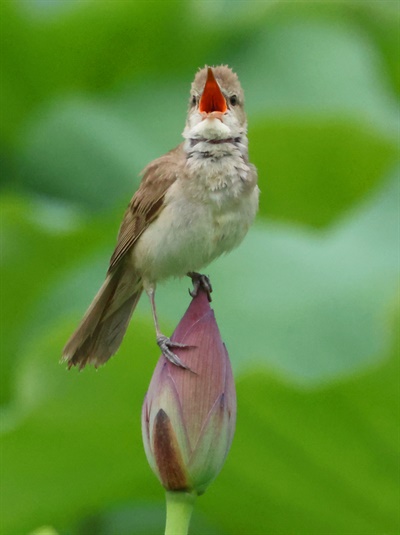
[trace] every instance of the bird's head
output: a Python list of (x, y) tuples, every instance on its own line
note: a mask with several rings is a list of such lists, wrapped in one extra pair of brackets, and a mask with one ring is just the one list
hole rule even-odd
[(228, 66), (219, 66), (215, 67), (206, 67), (200, 70), (196, 75), (191, 88), (188, 114), (185, 129), (182, 135), (187, 139), (220, 140), (239, 137), (246, 132), (247, 128), (246, 116), (244, 110), (244, 94), (236, 74)]

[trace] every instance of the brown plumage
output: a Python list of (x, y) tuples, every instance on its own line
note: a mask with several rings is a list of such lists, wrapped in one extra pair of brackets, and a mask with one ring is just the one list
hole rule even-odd
[(77, 365), (81, 369), (87, 364), (101, 365), (107, 361), (117, 350), (122, 341), (131, 317), (143, 291), (141, 276), (136, 273), (129, 259), (124, 257), (146, 229), (158, 216), (162, 210), (165, 193), (175, 180), (180, 169), (184, 166), (185, 158), (181, 145), (149, 164), (143, 172), (143, 178), (125, 213), (118, 235), (117, 244), (111, 258), (106, 279), (78, 327), (69, 340), (63, 350), (63, 360), (68, 361), (68, 368)]
[(124, 255), (134, 244), (151, 222), (156, 219), (162, 210), (164, 197), (168, 189), (176, 179), (184, 166), (185, 160), (182, 144), (176, 148), (149, 164), (143, 172), (143, 178), (138, 190), (133, 197), (125, 213), (118, 235), (116, 247), (110, 261), (109, 270), (112, 270), (118, 263)]
[(157, 282), (172, 276), (183, 276), (187, 274), (199, 282), (197, 271), (218, 256), (234, 248), (241, 242), (254, 218), (258, 203), (257, 172), (248, 160), (247, 145), (247, 124), (244, 109), (244, 97), (237, 76), (226, 66), (204, 68), (198, 72), (192, 85), (188, 115), (183, 135), (185, 142), (148, 165), (144, 170), (142, 180), (125, 213), (119, 232), (116, 246), (111, 258), (106, 279), (78, 327), (63, 349), (63, 359), (71, 366), (82, 368), (87, 364), (100, 365), (107, 361), (118, 349), (143, 289), (148, 294), (151, 304), (158, 343), (164, 355), (173, 363), (186, 367), (171, 349), (174, 345), (159, 329), (155, 306), (155, 290)]

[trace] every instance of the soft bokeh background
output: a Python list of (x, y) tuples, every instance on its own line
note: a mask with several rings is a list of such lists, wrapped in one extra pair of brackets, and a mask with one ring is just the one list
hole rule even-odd
[[(399, 231), (398, 187), (400, 62), (399, 3), (391, 2), (168, 1), (1, 0), (1, 157), (2, 161), (1, 382), (2, 414), (1, 463), (1, 534), (54, 533), (65, 535), (150, 535), (163, 532), (165, 496), (147, 465), (141, 441), (139, 410), (158, 356), (148, 302), (143, 298), (119, 353), (101, 370), (68, 371), (58, 363), (62, 348), (103, 279), (122, 214), (138, 183), (138, 172), (151, 160), (181, 142), (190, 84), (197, 69), (205, 64), (229, 63), (238, 73), (246, 91), (251, 159), (258, 166), (262, 193), (259, 218), (242, 247), (208, 268), (215, 289), (213, 306), (235, 368), (239, 408), (236, 439), (221, 475), (197, 504), (191, 531), (193, 535), (391, 535), (399, 532), (399, 374), (395, 326), (398, 309)], [(170, 333), (188, 305), (187, 280), (169, 283), (158, 290), (158, 301), (164, 332)]]

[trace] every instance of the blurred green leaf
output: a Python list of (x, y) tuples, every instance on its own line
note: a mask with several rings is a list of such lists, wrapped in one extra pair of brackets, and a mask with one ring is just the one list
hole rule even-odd
[[(397, 441), (398, 390), (398, 362), (393, 359), (381, 359), (381, 363), (360, 376), (313, 390), (300, 389), (267, 375), (258, 369), (238, 382), (239, 416), (236, 440), (226, 466), (218, 480), (198, 503), (199, 510), (232, 535), (245, 533), (344, 534), (386, 533), (395, 535), (398, 526)], [(4, 435), (1, 442), (2, 455), (3, 515), (1, 529), (5, 535), (16, 535), (47, 521), (60, 530), (76, 522), (82, 514), (94, 514), (111, 501), (162, 499), (163, 493), (147, 465), (140, 438), (140, 407), (154, 361), (147, 347), (152, 331), (138, 321), (117, 359), (99, 371), (89, 369), (82, 373), (67, 373), (54, 356), (67, 331), (65, 327), (53, 329), (29, 345), (18, 368), (18, 395), (29, 410), (17, 427)]]
[(30, 533), (29, 535), (58, 535), (56, 531), (50, 526), (43, 526), (39, 528), (38, 528), (31, 532)]
[(398, 103), (382, 77), (380, 59), (373, 47), (368, 35), (361, 31), (342, 21), (315, 19), (297, 21), (294, 17), (289, 19), (283, 24), (263, 27), (256, 35), (236, 66), (245, 87), (248, 110), (252, 113), (261, 114), (266, 112), (274, 117), (280, 114), (289, 117), (293, 114), (300, 115), (305, 112), (317, 118), (324, 114), (329, 118), (338, 114), (345, 118), (363, 119), (369, 126), (396, 136), (397, 124)]
[(397, 96), (400, 96), (400, 67), (398, 59), (398, 49), (400, 14), (400, 4), (391, 0), (383, 0), (378, 2), (367, 2), (362, 4), (358, 2), (354, 3), (350, 12), (352, 16), (352, 22), (357, 25), (374, 40), (374, 44), (381, 55), (390, 84)]
[[(27, 326), (34, 320), (37, 309), (45, 299), (46, 292), (60, 276), (87, 255), (92, 255), (105, 242), (115, 238), (117, 227), (109, 223), (113, 220), (109, 216), (90, 221), (79, 212), (62, 203), (56, 203), (37, 198), (24, 199), (10, 195), (2, 197), (0, 204), (1, 218), (1, 236), (2, 258), (0, 268), (2, 303), (0, 310), (0, 318), (2, 366), (0, 396), (1, 404), (9, 400), (12, 387), (12, 373), (20, 347), (25, 345), (28, 331)], [(51, 314), (61, 314), (60, 303), (55, 303), (55, 307)], [(106, 273), (107, 265), (105, 260), (102, 273)]]
[(111, 208), (119, 198), (125, 198), (127, 205), (138, 181), (138, 173), (152, 157), (147, 142), (133, 125), (117, 117), (104, 106), (82, 99), (73, 99), (57, 104), (26, 132), (26, 144), (22, 157), (21, 179), (26, 185), (38, 193), (80, 203), (93, 210), (102, 210), (106, 207)]
[[(144, 2), (118, 2), (114, 3), (89, 1), (76, 3), (76, 9), (66, 10), (63, 17), (51, 17), (46, 20), (34, 16), (29, 6), (30, 2), (16, 2), (5, 0), (1, 2), (2, 38), (1, 54), (3, 69), (7, 76), (2, 87), (4, 99), (9, 102), (5, 115), (6, 139), (13, 139), (24, 115), (31, 111), (45, 99), (51, 99), (56, 93), (81, 90), (105, 90), (117, 84), (128, 75), (137, 78), (160, 67), (159, 57), (163, 55), (165, 43), (169, 41), (169, 52), (177, 59), (184, 54), (182, 39), (187, 33), (179, 21), (186, 10), (184, 1), (154, 3), (155, 9), (149, 9)], [(174, 35), (174, 41), (167, 40), (170, 34)], [(169, 69), (166, 63), (164, 72)]]
[(273, 118), (253, 123), (250, 129), (251, 155), (258, 168), (261, 189), (260, 204), (261, 213), (270, 218), (301, 222), (316, 226), (326, 225), (372, 190), (397, 160), (399, 156), (399, 148), (395, 141), (383, 136), (366, 124), (337, 119), (325, 119), (292, 117), (286, 120)]
[(1, 138), (2, 142), (9, 147), (15, 146), (23, 120), (45, 101), (51, 101), (55, 95), (82, 92), (106, 92), (122, 85), (128, 80), (140, 81), (155, 74), (165, 80), (185, 72), (191, 77), (194, 69), (205, 64), (212, 57), (221, 63), (226, 55), (226, 40), (238, 43), (231, 35), (232, 27), (206, 25), (196, 15), (192, 3), (181, 0), (170, 2), (156, 0), (148, 4), (144, 2), (98, 2), (94, 0), (76, 2), (74, 8), (60, 11), (58, 16), (40, 17), (38, 11), (31, 7), (31, 2), (4, 0), (0, 4), (0, 57), (3, 73), (0, 98), (9, 105), (2, 109), (4, 123)]
[[(398, 435), (399, 393), (398, 377), (399, 371), (398, 346), (394, 343), (392, 357), (364, 374), (349, 380), (313, 390), (296, 389), (276, 379), (252, 373), (238, 383), (239, 412), (236, 437), (223, 475), (199, 504), (200, 509), (221, 520), (221, 526), (230, 534), (259, 533), (309, 535), (336, 535), (397, 534), (400, 528), (398, 471), (399, 445)], [(229, 504), (222, 498), (229, 494)]]
[[(111, 508), (98, 515), (88, 517), (73, 530), (73, 535), (86, 535), (90, 534), (103, 535), (158, 535), (164, 532), (165, 524), (165, 504), (158, 499), (156, 503), (147, 503), (138, 501), (133, 505), (126, 504)], [(210, 535), (222, 535), (225, 533), (210, 524), (205, 518), (205, 516), (195, 511), (192, 518), (190, 527), (191, 533), (198, 533)]]

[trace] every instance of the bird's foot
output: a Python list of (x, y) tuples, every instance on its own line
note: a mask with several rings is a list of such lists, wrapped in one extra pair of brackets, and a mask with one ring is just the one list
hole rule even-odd
[(189, 293), (192, 297), (196, 297), (200, 288), (202, 288), (206, 292), (209, 302), (213, 301), (211, 297), (212, 287), (211, 282), (208, 276), (195, 272), (189, 272), (188, 275), (192, 280), (193, 286), (193, 290), (189, 290)]
[(163, 355), (173, 364), (179, 367), (190, 370), (190, 368), (184, 364), (181, 360), (171, 349), (175, 347), (178, 348), (186, 348), (190, 346), (183, 344), (171, 341), (167, 336), (161, 334), (157, 336), (157, 343), (161, 350)]

